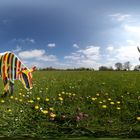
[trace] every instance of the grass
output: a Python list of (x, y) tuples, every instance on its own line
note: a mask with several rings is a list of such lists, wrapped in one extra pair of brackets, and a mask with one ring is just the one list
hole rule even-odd
[[(15, 82), (15, 94), (11, 97), (9, 96), (3, 99), (0, 99), (0, 135), (7, 137), (27, 137), (50, 138), (63, 137), (67, 138), (84, 137), (121, 137), (125, 138), (130, 137), (140, 137), (140, 84), (140, 72), (83, 72), (61, 71), (38, 71), (33, 74), (34, 80), (33, 78), (34, 87), (32, 91), (28, 92), (23, 88), (22, 84), (18, 81)], [(3, 91), (3, 86), (0, 86), (0, 90)], [(2, 85), (2, 80), (0, 83)]]

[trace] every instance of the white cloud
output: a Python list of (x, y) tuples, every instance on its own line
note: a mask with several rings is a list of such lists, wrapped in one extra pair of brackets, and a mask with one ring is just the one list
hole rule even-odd
[(22, 51), (18, 53), (19, 54), (17, 55), (23, 59), (32, 59), (44, 61), (57, 61), (57, 59), (55, 55), (47, 55), (45, 50), (41, 49), (43, 50), (35, 49), (33, 50)]
[(32, 50), (31, 50), (19, 52), (19, 54), (18, 54), (21, 58), (26, 59), (37, 58), (43, 56), (45, 54), (45, 50), (41, 50), (36, 49)]
[(110, 45), (106, 48), (109, 53), (112, 53), (114, 49), (115, 48), (111, 45)]
[[(116, 46), (113, 46), (113, 50), (112, 53), (105, 54), (105, 60), (104, 65), (109, 66), (115, 66), (113, 65), (117, 62), (119, 62), (123, 63), (128, 61), (134, 66), (139, 64), (140, 63), (138, 59), (139, 59), (140, 54), (137, 49), (137, 46), (135, 45), (131, 45), (125, 44), (125, 45), (114, 47)], [(133, 42), (131, 39), (130, 43)]]
[(129, 25), (125, 25), (124, 27), (126, 31), (136, 33), (140, 33), (140, 26), (135, 26)]
[(15, 50), (11, 50), (15, 53), (20, 52), (22, 49), (23, 48), (19, 45), (17, 45)]
[(35, 40), (32, 38), (26, 38), (25, 41), (31, 43), (35, 43)]
[(10, 41), (20, 44), (24, 44), (27, 43), (34, 44), (35, 43), (35, 39), (31, 38), (15, 38)]
[(134, 62), (138, 61), (138, 59), (140, 55), (138, 52), (137, 47), (138, 46), (123, 46), (119, 47), (118, 49), (116, 49), (115, 53), (116, 51), (116, 56), (114, 56), (118, 59), (117, 60), (123, 61), (121, 62), (128, 61)]
[(116, 20), (120, 22), (125, 20), (129, 18), (130, 17), (132, 16), (128, 14), (114, 13), (116, 14), (108, 15), (113, 19), (111, 20)]
[(67, 60), (67, 64), (70, 64), (72, 68), (73, 67), (92, 67), (97, 68), (99, 65), (98, 61), (100, 60), (100, 47), (98, 46), (88, 46), (84, 49), (82, 49), (78, 50), (70, 55), (66, 56), (64, 56), (64, 59)]
[(56, 47), (56, 44), (54, 43), (50, 43), (46, 46), (48, 46), (48, 48), (52, 48)]
[(73, 48), (75, 48), (79, 49), (80, 48), (77, 44), (73, 44)]
[(138, 26), (130, 25), (124, 25), (124, 30), (127, 34), (128, 35), (133, 39), (137, 40), (138, 41), (139, 41), (140, 35), (140, 26), (136, 25)]

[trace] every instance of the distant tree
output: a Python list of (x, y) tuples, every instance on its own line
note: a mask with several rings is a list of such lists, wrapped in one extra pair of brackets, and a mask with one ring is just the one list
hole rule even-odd
[(140, 65), (136, 65), (134, 68), (134, 71), (140, 71)]
[(111, 67), (104, 66), (100, 66), (99, 69), (99, 71), (113, 71), (113, 68)]
[(115, 64), (116, 70), (122, 70), (123, 68), (123, 64), (119, 62), (118, 62), (116, 63)]
[(124, 70), (128, 70), (129, 71), (131, 67), (131, 65), (129, 61), (128, 61), (124, 63), (123, 68)]

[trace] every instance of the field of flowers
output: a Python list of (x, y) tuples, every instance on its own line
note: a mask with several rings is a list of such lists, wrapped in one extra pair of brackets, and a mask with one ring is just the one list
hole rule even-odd
[[(10, 95), (5, 98), (0, 98), (0, 136), (13, 137), (37, 137), (41, 138), (50, 137), (80, 137), (84, 136), (105, 137), (140, 137), (140, 72), (91, 72), (55, 71), (36, 71), (33, 75), (33, 82), (34, 86), (32, 91), (27, 92), (19, 81), (15, 81), (15, 92), (14, 96), (10, 96)], [(1, 86), (0, 91), (3, 91), (2, 81), (0, 81)]]

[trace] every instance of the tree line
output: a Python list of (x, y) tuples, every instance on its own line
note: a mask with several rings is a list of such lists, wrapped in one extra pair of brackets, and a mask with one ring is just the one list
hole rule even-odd
[[(140, 71), (140, 65), (136, 65), (132, 70), (132, 66), (130, 62), (128, 61), (124, 63), (118, 62), (114, 64), (114, 68), (113, 66), (108, 67), (106, 66), (101, 66), (97, 69), (100, 71), (130, 71), (131, 70), (136, 71)], [(59, 69), (51, 67), (48, 67), (44, 68), (40, 68), (37, 70), (44, 71), (93, 71), (96, 69), (92, 68), (87, 68), (83, 67), (75, 68)]]

